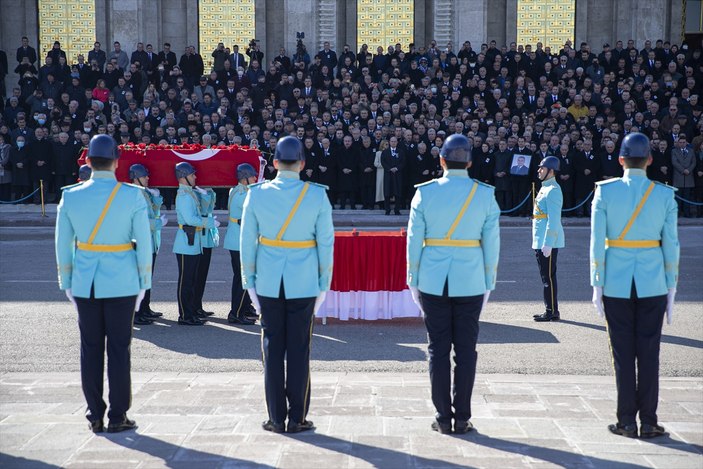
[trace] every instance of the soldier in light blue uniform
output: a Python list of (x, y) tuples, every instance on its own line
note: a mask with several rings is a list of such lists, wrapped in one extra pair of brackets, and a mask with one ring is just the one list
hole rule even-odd
[(146, 203), (140, 189), (134, 186), (117, 182), (114, 173), (119, 156), (116, 142), (108, 135), (96, 135), (91, 139), (88, 150), (88, 162), (93, 170), (91, 180), (66, 190), (58, 206), (55, 241), (59, 286), (77, 309), (81, 341), (81, 382), (88, 409), (86, 415), (90, 423), (89, 428), (95, 433), (104, 431), (103, 419), (106, 409), (103, 397), (104, 363), (107, 350), (109, 387), (108, 433), (136, 428), (135, 422), (128, 419), (126, 414), (131, 404), (130, 349), (133, 316), (146, 290), (151, 287), (151, 240)]
[(83, 164), (79, 169), (78, 174), (78, 178), (79, 182), (84, 182), (90, 179), (92, 174), (92, 170), (90, 166), (86, 164)]
[(563, 197), (561, 188), (556, 179), (556, 174), (560, 169), (560, 160), (555, 156), (548, 156), (539, 163), (538, 176), (541, 182), (541, 187), (536, 197), (533, 212), (532, 235), (532, 248), (535, 252), (543, 285), (543, 295), (545, 307), (545, 313), (533, 315), (534, 320), (538, 322), (556, 321), (560, 319), (560, 313), (558, 308), (557, 273), (557, 262), (559, 249), (565, 247), (564, 232), (561, 221), (561, 213), (563, 205)]
[(670, 323), (672, 315), (677, 282), (680, 250), (677, 229), (677, 205), (674, 198), (675, 188), (647, 179), (646, 168), (652, 161), (649, 139), (641, 133), (630, 133), (623, 139), (619, 160), (624, 168), (624, 176), (597, 183), (592, 207), (590, 254), (591, 284), (594, 288), (593, 302), (601, 316), (605, 315), (613, 358), (617, 390), (617, 423), (608, 426), (610, 432), (627, 437), (638, 437), (636, 416), (640, 421), (639, 438), (649, 438), (665, 435), (665, 429), (658, 424), (657, 414), (659, 381), (659, 354), (662, 324), (665, 312)]
[(229, 219), (225, 239), (223, 245), (230, 253), (233, 276), (231, 291), (231, 308), (228, 315), (228, 323), (252, 325), (258, 317), (252, 310), (251, 300), (247, 291), (243, 289), (242, 284), (240, 253), (240, 227), (244, 203), (248, 190), (249, 185), (257, 182), (257, 173), (249, 163), (243, 163), (237, 166), (236, 173), (238, 184), (229, 191), (228, 207)]
[[(265, 430), (280, 433), (286, 429), (284, 420), (288, 419), (287, 432), (294, 433), (314, 428), (312, 423), (306, 419), (310, 398), (310, 347), (314, 317), (331, 285), (333, 258), (334, 231), (329, 200), (324, 186), (299, 180), (305, 163), (302, 145), (296, 137), (286, 136), (277, 143), (274, 164), (278, 172), (274, 180), (251, 185), (244, 203), (240, 245), (243, 287), (248, 289), (252, 302), (261, 316), (266, 401), (269, 417), (262, 425)], [(287, 357), (287, 374), (283, 369)]]
[(212, 188), (203, 189), (196, 186), (194, 194), (198, 197), (200, 214), (204, 218), (212, 220), (213, 227), (200, 231), (202, 250), (202, 255), (199, 261), (196, 277), (194, 308), (197, 316), (201, 318), (205, 318), (214, 314), (214, 312), (204, 310), (202, 303), (210, 265), (213, 248), (219, 246), (219, 223), (213, 215), (213, 211), (216, 203), (216, 194)]
[[(431, 428), (441, 433), (451, 433), (454, 419), (454, 432), (461, 434), (471, 430), (471, 396), (475, 377), (477, 357), (476, 346), (479, 329), (479, 317), (491, 291), (495, 288), (499, 250), (499, 208), (495, 198), (493, 187), (469, 178), (466, 170), (471, 166), (471, 143), (464, 135), (456, 134), (448, 137), (442, 148), (440, 162), (444, 172), (443, 177), (416, 186), (417, 190), (412, 200), (407, 236), (407, 282), (414, 300), (423, 313), (429, 340), (428, 350), (432, 400), (437, 412)], [(453, 392), (450, 360), (452, 345), (455, 353), (455, 362)]]
[[(167, 220), (165, 216), (160, 214), (160, 210), (163, 200), (158, 190), (149, 187), (149, 171), (143, 164), (132, 164), (129, 169), (129, 177), (133, 184), (144, 189), (143, 194), (146, 200), (151, 232), (152, 246), (152, 277), (156, 259), (161, 243), (161, 233), (163, 226), (167, 225)], [(145, 293), (144, 298), (139, 309), (136, 313), (134, 323), (140, 325), (147, 325), (152, 323), (154, 319), (162, 316), (162, 313), (153, 311), (150, 306), (151, 292), (149, 288)]]
[(202, 325), (206, 322), (196, 314), (196, 286), (198, 266), (202, 253), (202, 231), (217, 227), (215, 218), (201, 216), (200, 201), (194, 190), (196, 178), (195, 169), (190, 163), (182, 162), (175, 165), (175, 174), (179, 184), (176, 199), (176, 209), (179, 228), (174, 242), (173, 251), (176, 255), (179, 273), (177, 287), (177, 295), (179, 310), (178, 325)]

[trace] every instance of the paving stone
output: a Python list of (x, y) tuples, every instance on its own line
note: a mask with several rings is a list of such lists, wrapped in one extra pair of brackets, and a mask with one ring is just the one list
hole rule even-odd
[(654, 468), (669, 469), (673, 468), (680, 469), (700, 469), (703, 465), (703, 456), (666, 455), (668, 456), (654, 455), (648, 455), (643, 458)]

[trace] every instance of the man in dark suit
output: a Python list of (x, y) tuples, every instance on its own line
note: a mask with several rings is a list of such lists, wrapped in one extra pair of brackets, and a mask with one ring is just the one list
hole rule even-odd
[(17, 49), (16, 56), (17, 62), (21, 63), (23, 58), (27, 56), (29, 63), (33, 65), (37, 60), (36, 50), (30, 46), (29, 46), (27, 37), (23, 35), (22, 40), (22, 46)]
[(391, 146), (382, 152), (381, 159), (381, 163), (384, 170), (384, 195), (385, 199), (384, 206), (386, 215), (390, 215), (390, 201), (391, 197), (395, 197), (394, 208), (395, 215), (400, 215), (399, 208), (403, 198), (403, 190), (402, 186), (403, 180), (403, 172), (406, 162), (405, 152), (398, 144), (398, 140), (395, 136), (391, 136), (389, 142)]
[(359, 148), (353, 144), (352, 138), (349, 134), (343, 137), (343, 146), (337, 149), (338, 170), (338, 174), (337, 178), (340, 202), (340, 209), (345, 209), (348, 199), (352, 210), (356, 209), (355, 202), (355, 191), (358, 187), (359, 179), (359, 165), (360, 155)]
[(322, 151), (318, 160), (316, 168), (313, 168), (317, 174), (317, 182), (327, 186), (328, 188), (327, 192), (330, 203), (333, 205), (336, 200), (337, 192), (336, 182), (337, 176), (336, 172), (337, 166), (337, 157), (332, 152), (329, 139), (325, 138), (321, 143)]
[[(599, 175), (601, 166), (600, 159), (592, 150), (592, 142), (588, 140), (583, 141), (583, 150), (576, 152), (573, 164), (575, 175), (575, 203), (577, 204), (582, 202), (594, 188), (596, 181), (601, 180)], [(590, 204), (585, 202), (577, 211), (577, 216), (581, 217), (585, 215), (590, 217)]]
[(101, 48), (101, 43), (96, 41), (94, 44), (94, 48), (88, 52), (88, 63), (90, 63), (94, 60), (97, 61), (99, 67), (101, 71), (103, 70), (106, 62), (106, 53)]
[(168, 74), (177, 63), (177, 58), (174, 52), (171, 51), (171, 47), (170, 43), (164, 43), (163, 49), (158, 55), (158, 63), (164, 65), (164, 73), (166, 77)]
[(524, 176), (529, 175), (529, 167), (525, 165), (525, 156), (519, 155), (517, 158), (516, 164), (511, 167), (511, 174), (518, 176)]
[(233, 52), (229, 58), (232, 69), (236, 71), (240, 67), (246, 69), (247, 63), (246, 63), (244, 55), (239, 52), (239, 46), (234, 44), (233, 48)]

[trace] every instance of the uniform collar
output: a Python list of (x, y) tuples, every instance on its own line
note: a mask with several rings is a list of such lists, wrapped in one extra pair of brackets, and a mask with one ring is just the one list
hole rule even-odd
[(116, 180), (116, 177), (114, 172), (110, 171), (93, 171), (91, 175), (91, 179), (109, 179)]
[(285, 170), (279, 170), (277, 174), (276, 179), (300, 179), (300, 175), (298, 172)]
[(541, 182), (542, 187), (547, 186), (551, 186), (558, 185), (558, 184), (555, 177), (551, 177), (551, 178), (545, 180)]
[(179, 183), (179, 190), (181, 189), (188, 190), (192, 191), (192, 187), (188, 185)]
[(469, 178), (468, 173), (465, 169), (459, 169), (461, 170), (453, 169), (449, 169), (444, 171), (443, 177), (460, 178)]
[(242, 188), (241, 189), (241, 190), (246, 191), (248, 190), (248, 185), (243, 185), (245, 184), (238, 183), (238, 187)]
[(628, 168), (624, 169), (624, 177), (631, 177), (635, 176), (640, 177), (646, 177), (646, 170), (642, 169), (632, 168)]

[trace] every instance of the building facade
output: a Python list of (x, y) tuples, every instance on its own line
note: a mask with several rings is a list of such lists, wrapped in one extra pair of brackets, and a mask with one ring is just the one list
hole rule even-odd
[(284, 47), (290, 56), (296, 51), (296, 32), (304, 32), (306, 48), (312, 57), (327, 40), (337, 52), (347, 43), (354, 52), (365, 42), (374, 53), (377, 45), (387, 46), (400, 42), (405, 50), (410, 42), (424, 46), (434, 39), (441, 48), (451, 41), (456, 52), (465, 40), (470, 40), (475, 51), (484, 42), (496, 40), (498, 47), (511, 42), (526, 43), (539, 40), (551, 48), (560, 48), (566, 37), (576, 44), (586, 40), (596, 52), (603, 43), (633, 39), (641, 49), (645, 39), (665, 39), (680, 44), (685, 34), (703, 32), (701, 0), (352, 0), (0, 0), (0, 48), (8, 53), (9, 75), (6, 80), (8, 88), (16, 82), (14, 52), (25, 35), (42, 58), (56, 39), (61, 41), (72, 63), (79, 52), (87, 56), (94, 40), (101, 41), (103, 50), (109, 52), (115, 40), (129, 53), (135, 49), (138, 42), (153, 44), (155, 52), (161, 50), (164, 42), (169, 42), (178, 56), (189, 46), (194, 46), (203, 57), (207, 69), (218, 38), (228, 47), (238, 44), (242, 53), (251, 39), (257, 39), (267, 64)]

